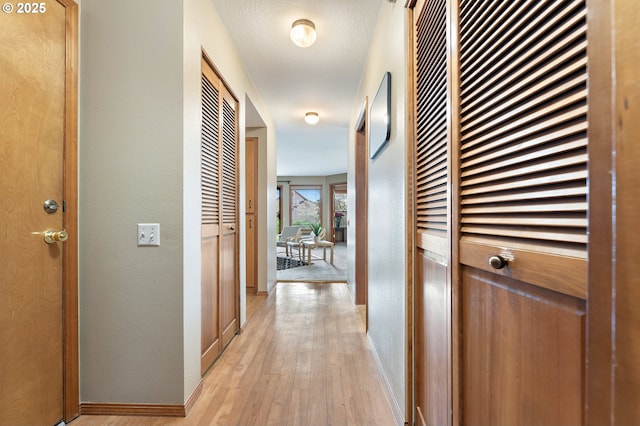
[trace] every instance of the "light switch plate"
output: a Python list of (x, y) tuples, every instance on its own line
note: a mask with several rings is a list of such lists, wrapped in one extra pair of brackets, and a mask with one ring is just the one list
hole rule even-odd
[(137, 226), (137, 246), (160, 246), (160, 223), (139, 223)]

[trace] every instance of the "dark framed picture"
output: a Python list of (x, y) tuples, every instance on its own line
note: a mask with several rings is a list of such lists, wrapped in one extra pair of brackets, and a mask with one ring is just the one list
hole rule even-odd
[(391, 76), (390, 72), (385, 72), (375, 97), (371, 105), (369, 118), (370, 122), (369, 133), (369, 154), (371, 159), (375, 158), (389, 140), (391, 129)]

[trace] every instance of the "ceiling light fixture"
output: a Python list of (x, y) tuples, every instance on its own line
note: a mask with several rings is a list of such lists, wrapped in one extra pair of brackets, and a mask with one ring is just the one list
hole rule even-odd
[(292, 40), (297, 46), (305, 48), (311, 46), (315, 41), (317, 36), (314, 23), (312, 21), (305, 19), (297, 19), (293, 24), (290, 32), (290, 36)]
[(318, 123), (319, 121), (319, 116), (317, 112), (307, 112), (304, 119), (307, 124), (314, 125)]

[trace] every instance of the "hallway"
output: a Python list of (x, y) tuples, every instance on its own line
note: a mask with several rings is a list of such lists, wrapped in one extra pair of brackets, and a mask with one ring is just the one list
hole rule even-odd
[(187, 418), (165, 418), (94, 416), (83, 416), (69, 424), (75, 426), (100, 425), (382, 425), (394, 425), (395, 421), (364, 330), (364, 309), (353, 305), (347, 286), (342, 284), (279, 283), (269, 297), (249, 296), (247, 302), (248, 320), (242, 333), (237, 336), (203, 379), (203, 391)]

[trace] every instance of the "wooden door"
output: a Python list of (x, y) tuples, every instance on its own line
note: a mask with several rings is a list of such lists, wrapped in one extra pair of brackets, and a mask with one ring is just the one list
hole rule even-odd
[(222, 226), (220, 232), (220, 280), (221, 326), (222, 348), (226, 346), (239, 329), (239, 321), (238, 317), (239, 309), (239, 276), (238, 235), (237, 231), (238, 219), (238, 157), (237, 102), (223, 85), (221, 89), (222, 97), (221, 110), (222, 114), (221, 129), (221, 158), (220, 165)]
[(201, 371), (203, 374), (218, 356), (238, 329), (238, 265), (237, 222), (238, 181), (237, 166), (237, 103), (207, 61), (203, 57), (202, 64), (202, 117), (201, 140), (201, 180), (202, 202), (201, 257)]
[(220, 231), (220, 181), (219, 177), (220, 163), (220, 114), (219, 110), (220, 96), (219, 80), (207, 62), (202, 60), (202, 118), (201, 141), (201, 189), (202, 195), (201, 252), (201, 372), (204, 373), (221, 352), (220, 338), (219, 303), (220, 297), (219, 285)]
[(584, 385), (587, 213), (587, 74), (586, 8), (585, 1), (499, 2), (461, 1), (459, 13), (459, 48), (460, 98), (455, 112), (460, 118), (457, 152), (459, 159), (460, 216), (459, 250), (460, 266), (461, 403), (463, 424), (485, 424), (578, 425), (583, 423)]
[[(71, 2), (51, 1), (36, 3), (5, 3), (0, 18), (0, 68), (3, 74), (0, 80), (0, 186), (3, 207), (0, 211), (0, 268), (2, 277), (0, 281), (0, 400), (1, 423), (14, 425), (31, 424), (53, 425), (77, 413), (77, 396), (67, 389), (70, 410), (64, 411), (65, 356), (69, 357), (66, 365), (76, 366), (69, 368), (68, 376), (77, 378), (76, 332), (69, 326), (65, 337), (64, 292), (73, 300), (77, 297), (74, 252), (65, 247), (64, 235), (57, 232), (67, 227), (73, 236), (69, 242), (75, 248), (76, 230), (75, 178), (65, 179), (65, 156), (69, 162), (67, 172), (74, 173), (76, 118), (75, 80), (70, 73), (69, 67), (75, 57), (73, 34), (69, 34), (66, 20), (73, 21), (76, 9), (71, 14), (65, 6), (76, 6)], [(77, 310), (71, 305), (67, 312), (70, 318), (77, 318)], [(50, 244), (44, 241), (45, 230), (52, 230)], [(50, 202), (48, 212), (44, 207), (47, 200), (55, 200), (57, 208)], [(77, 384), (67, 379), (65, 384), (77, 390)], [(75, 349), (65, 353), (65, 344)], [(66, 56), (68, 46), (71, 57)]]
[(258, 288), (257, 277), (257, 193), (258, 178), (258, 138), (246, 138), (246, 159), (245, 163), (246, 191), (246, 213), (245, 220), (247, 229), (246, 236), (246, 286), (247, 292), (253, 294), (257, 293)]
[(414, 52), (415, 100), (413, 149), (414, 153), (415, 223), (414, 319), (414, 379), (415, 421), (417, 425), (451, 425), (451, 329), (451, 193), (451, 143), (450, 98), (452, 91), (449, 75), (450, 71), (447, 34), (449, 18), (446, 0), (426, 0), (417, 2), (414, 6), (414, 27), (413, 36)]
[[(365, 304), (365, 310), (367, 305), (368, 285), (368, 163), (369, 159), (368, 148), (368, 135), (367, 118), (369, 109), (367, 100), (365, 100), (356, 128), (355, 155), (356, 159), (355, 188), (355, 221), (355, 303), (360, 305)], [(366, 318), (366, 326), (368, 329), (368, 312)]]

